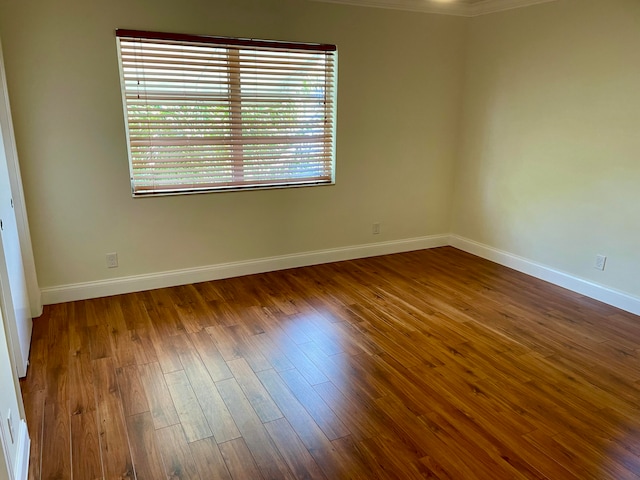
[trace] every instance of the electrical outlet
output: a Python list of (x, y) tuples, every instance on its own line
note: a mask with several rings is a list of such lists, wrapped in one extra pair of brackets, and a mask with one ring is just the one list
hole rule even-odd
[(595, 261), (594, 268), (603, 271), (605, 268), (607, 257), (603, 255), (597, 255)]
[(372, 228), (372, 234), (376, 235), (380, 234), (381, 229), (380, 228), (380, 223), (373, 223)]
[(7, 414), (7, 424), (11, 442), (12, 444), (15, 443), (15, 433), (12, 416), (11, 411), (10, 409)]
[(106, 254), (106, 263), (108, 268), (114, 268), (118, 267), (118, 258), (117, 253), (113, 252), (115, 253), (110, 253)]

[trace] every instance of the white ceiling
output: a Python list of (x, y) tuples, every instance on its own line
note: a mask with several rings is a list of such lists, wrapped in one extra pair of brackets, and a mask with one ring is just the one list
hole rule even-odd
[(515, 8), (525, 7), (531, 5), (549, 2), (554, 0), (313, 0), (334, 3), (339, 3), (352, 5), (404, 10), (462, 16), (477, 16)]

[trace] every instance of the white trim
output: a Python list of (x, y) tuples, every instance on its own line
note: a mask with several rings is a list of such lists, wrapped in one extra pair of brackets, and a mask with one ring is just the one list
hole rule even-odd
[(327, 3), (336, 3), (356, 6), (371, 7), (427, 13), (471, 17), (482, 15), (554, 1), (557, 0), (486, 0), (472, 4), (464, 3), (442, 3), (435, 0), (312, 0)]
[(28, 473), (30, 450), (30, 439), (27, 426), (25, 420), (21, 420), (19, 426), (17, 450), (14, 469), (15, 475), (15, 480), (26, 480), (28, 477)]
[(439, 247), (448, 245), (589, 297), (640, 316), (640, 298), (633, 295), (586, 280), (533, 261), (457, 235), (434, 235), (423, 237), (322, 250), (191, 268), (111, 279), (50, 287), (42, 289), (42, 299), (44, 304), (52, 304), (94, 298), (234, 277), (346, 260)]
[(30, 231), (27, 215), (23, 187), (12, 120), (1, 42), (0, 44), (0, 127), (3, 133), (4, 145), (7, 166), (11, 185), (13, 204), (16, 219), (23, 266), (29, 299), (30, 314), (33, 319), (42, 315), (42, 307), (41, 294), (38, 285)]
[(365, 7), (370, 7), (426, 13), (460, 16), (470, 16), (468, 5), (452, 4), (445, 4), (427, 0), (423, 1), (417, 0), (312, 0), (327, 3), (334, 3)]
[(537, 278), (616, 307), (640, 316), (640, 297), (595, 283), (552, 268), (536, 262), (489, 246), (457, 235), (451, 235), (449, 243), (453, 247), (508, 267)]
[(154, 289), (246, 275), (353, 259), (425, 249), (449, 245), (449, 235), (434, 235), (430, 236), (308, 252), (213, 265), (105, 280), (64, 285), (42, 289), (42, 300), (45, 305)]
[(469, 16), (478, 16), (512, 9), (525, 7), (550, 2), (556, 0), (485, 0), (483, 1), (469, 5), (468, 8)]

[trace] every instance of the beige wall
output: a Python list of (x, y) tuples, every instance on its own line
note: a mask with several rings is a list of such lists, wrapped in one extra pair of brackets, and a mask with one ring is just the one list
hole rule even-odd
[[(20, 161), (40, 287), (46, 287), (301, 252), (449, 232), (452, 177), (460, 96), (464, 19), (325, 4), (301, 0), (112, 0), (108, 1), (64, 0), (0, 0), (0, 26)], [(136, 199), (131, 199), (114, 32), (115, 28), (125, 28), (332, 43), (339, 47), (339, 94), (336, 186)], [(106, 269), (104, 253), (118, 251), (120, 268)], [(373, 238), (371, 231), (372, 222), (382, 223), (382, 234)]]
[[(457, 234), (601, 284), (640, 296), (640, 3), (636, 0), (560, 0), (555, 2), (473, 19), (470, 23), (463, 103), (464, 107), (455, 199), (453, 230)], [(607, 269), (603, 272), (592, 268), (597, 253), (608, 255)]]
[[(636, 0), (563, 0), (471, 19), (325, 4), (301, 0), (182, 0), (88, 1), (0, 0), (0, 27), (40, 287), (47, 287), (301, 252), (451, 232), (636, 296), (640, 295), (640, 210), (640, 62), (640, 3)], [(138, 199), (130, 197), (114, 34), (117, 27), (335, 43), (339, 46), (339, 81), (337, 185), (328, 187)], [(121, 267), (107, 270), (104, 253), (118, 251)], [(597, 252), (610, 257), (604, 273), (591, 268)], [(382, 235), (371, 236), (371, 223), (382, 222)]]

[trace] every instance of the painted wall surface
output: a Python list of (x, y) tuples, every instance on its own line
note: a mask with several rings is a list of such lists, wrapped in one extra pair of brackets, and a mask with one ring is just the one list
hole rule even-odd
[[(0, 26), (14, 123), (40, 288), (367, 243), (424, 236), (448, 231), (463, 60), (462, 49), (467, 19), (317, 3), (306, 0), (130, 0), (90, 1), (0, 0)], [(339, 48), (337, 180), (336, 186), (136, 199), (131, 198), (114, 30), (118, 28), (332, 43)], [(118, 252), (120, 268), (106, 269), (105, 253)], [(372, 237), (372, 222), (382, 223), (382, 235)]]
[[(639, 212), (640, 86), (640, 4), (635, 0), (563, 0), (470, 19), (291, 0), (80, 1), (0, 0), (0, 28), (39, 282), (42, 288), (303, 252), (451, 232), (639, 297), (640, 291)], [(326, 187), (137, 199), (131, 199), (114, 34), (115, 27), (333, 43), (339, 46), (337, 185)], [(118, 251), (120, 268), (106, 269), (104, 253)], [(604, 273), (592, 268), (597, 253), (609, 256)], [(371, 236), (371, 223), (382, 223), (382, 235)]]
[[(465, 74), (460, 152), (454, 201), (455, 207), (453, 230), (457, 234), (636, 296), (640, 294), (640, 3), (636, 0), (562, 0), (556, 2), (475, 18), (470, 23)], [(596, 254), (608, 255), (605, 272), (593, 269)]]
[[(8, 466), (4, 463), (2, 459), (0, 459), (0, 480), (10, 480), (8, 469)], [(0, 452), (0, 454), (4, 454), (4, 452)]]

